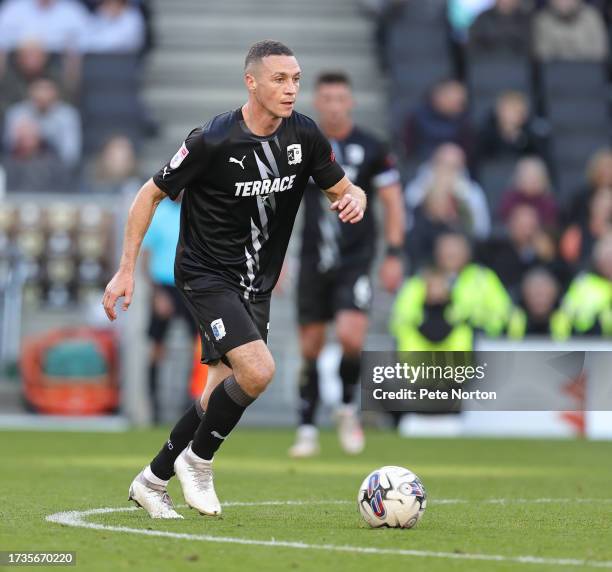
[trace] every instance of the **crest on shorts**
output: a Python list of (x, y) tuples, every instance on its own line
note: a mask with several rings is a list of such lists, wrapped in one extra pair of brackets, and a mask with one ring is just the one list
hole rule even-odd
[(170, 162), (170, 168), (175, 169), (180, 166), (183, 161), (189, 153), (189, 151), (186, 146), (185, 141), (173, 157)]
[(302, 159), (302, 155), (301, 144), (292, 144), (287, 147), (288, 165), (295, 165), (301, 163)]
[(224, 325), (223, 320), (220, 318), (211, 322), (211, 326), (212, 332), (216, 340), (218, 341), (223, 338), (226, 334), (225, 326)]
[(372, 294), (369, 276), (363, 275), (358, 278), (353, 287), (354, 303), (359, 309), (366, 309), (369, 307), (372, 296)]

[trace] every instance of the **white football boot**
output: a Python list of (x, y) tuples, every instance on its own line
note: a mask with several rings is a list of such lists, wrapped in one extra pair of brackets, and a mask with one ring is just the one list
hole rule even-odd
[(353, 455), (359, 454), (364, 450), (365, 444), (365, 439), (362, 427), (354, 407), (350, 405), (343, 405), (336, 411), (337, 429), (339, 441), (341, 446), (345, 453)]
[(133, 501), (137, 506), (142, 508), (148, 513), (151, 518), (158, 519), (183, 519), (183, 516), (179, 514), (174, 510), (174, 506), (166, 488), (162, 485), (155, 484), (146, 479), (141, 471), (135, 478), (130, 486), (128, 500)]
[(289, 456), (293, 458), (305, 458), (312, 457), (319, 454), (320, 450), (317, 428), (313, 425), (302, 425), (298, 427), (296, 435), (296, 440), (289, 450)]
[(221, 514), (221, 507), (214, 488), (212, 465), (212, 460), (206, 460), (199, 457), (191, 451), (191, 442), (188, 447), (181, 452), (174, 464), (175, 473), (180, 482), (185, 500), (188, 506), (197, 510), (203, 515), (210, 515), (212, 516)]

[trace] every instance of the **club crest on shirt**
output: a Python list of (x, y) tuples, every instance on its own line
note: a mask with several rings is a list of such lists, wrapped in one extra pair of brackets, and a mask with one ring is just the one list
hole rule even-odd
[(290, 165), (295, 165), (301, 163), (302, 159), (302, 155), (301, 144), (292, 144), (287, 147), (287, 151), (288, 163)]
[(170, 162), (170, 168), (175, 169), (180, 166), (183, 161), (189, 153), (189, 151), (186, 146), (185, 141), (173, 157)]
[(220, 318), (211, 322), (211, 326), (212, 332), (216, 340), (218, 341), (223, 338), (226, 334), (225, 326), (224, 325), (223, 320)]

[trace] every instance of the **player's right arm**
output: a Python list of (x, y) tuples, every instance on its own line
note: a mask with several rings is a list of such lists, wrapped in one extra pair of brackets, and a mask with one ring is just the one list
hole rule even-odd
[(130, 208), (124, 235), (123, 250), (118, 270), (106, 287), (102, 302), (107, 316), (113, 322), (116, 318), (115, 304), (119, 298), (124, 297), (122, 308), (125, 312), (131, 303), (134, 287), (134, 275), (138, 254), (144, 237), (158, 205), (167, 195), (150, 179), (141, 187)]
[(193, 129), (170, 161), (142, 186), (130, 209), (124, 237), (123, 251), (119, 269), (107, 286), (103, 299), (103, 303), (106, 314), (111, 321), (116, 319), (115, 304), (119, 297), (125, 297), (122, 309), (127, 310), (131, 302), (134, 286), (134, 272), (139, 251), (144, 237), (153, 217), (157, 205), (167, 196), (175, 200), (183, 189), (205, 170), (209, 157), (201, 128)]
[(335, 155), (329, 142), (315, 124), (312, 121), (313, 155), (311, 166), (311, 175), (315, 182), (331, 202), (330, 209), (337, 211), (341, 221), (345, 223), (355, 223), (362, 220), (366, 206), (367, 201), (365, 193), (361, 188), (353, 184), (346, 176), (340, 165), (336, 162)]

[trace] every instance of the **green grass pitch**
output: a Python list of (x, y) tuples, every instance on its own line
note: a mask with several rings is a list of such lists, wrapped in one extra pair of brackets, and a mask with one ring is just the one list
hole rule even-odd
[[(2, 500), (0, 504), (0, 550), (76, 550), (78, 570), (174, 571), (363, 570), (457, 571), (488, 572), (515, 570), (528, 572), (612, 569), (612, 443), (573, 441), (462, 439), (458, 440), (404, 439), (382, 432), (369, 432), (366, 453), (356, 458), (341, 454), (333, 433), (322, 433), (323, 454), (314, 460), (292, 461), (285, 456), (294, 434), (290, 431), (237, 429), (215, 459), (217, 491), (222, 502), (306, 501), (302, 504), (226, 505), (222, 518), (203, 517), (183, 507), (184, 521), (151, 521), (141, 509), (86, 516), (85, 522), (148, 531), (149, 535), (116, 530), (77, 528), (46, 521), (48, 515), (62, 511), (78, 511), (106, 507), (126, 508), (128, 483), (164, 442), (167, 430), (135, 431), (121, 434), (0, 432)], [(362, 479), (373, 469), (386, 464), (404, 465), (419, 474), (428, 490), (428, 508), (421, 523), (414, 530), (368, 529), (361, 520), (354, 500)], [(173, 480), (169, 491), (178, 505), (184, 502), (177, 484)], [(265, 541), (268, 545), (237, 543), (230, 539)], [(184, 537), (152, 536), (157, 531), (168, 531)], [(202, 536), (225, 537), (229, 542), (202, 540)], [(344, 550), (322, 549), (321, 545), (346, 546)], [(357, 552), (351, 547), (376, 549), (371, 552)]]

